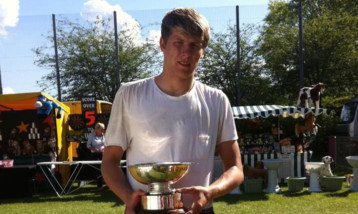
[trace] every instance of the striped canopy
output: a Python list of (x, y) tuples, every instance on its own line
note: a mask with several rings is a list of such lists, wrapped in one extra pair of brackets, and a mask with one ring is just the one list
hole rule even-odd
[(281, 116), (285, 117), (290, 116), (295, 118), (302, 117), (304, 118), (305, 115), (309, 113), (313, 113), (316, 117), (317, 116), (321, 114), (327, 114), (327, 109), (319, 108), (318, 109), (312, 108), (305, 108), (293, 106), (271, 105), (259, 105), (257, 106), (236, 106), (232, 107), (233, 114), (235, 119), (253, 119), (259, 117), (261, 117), (266, 118), (272, 115), (275, 116)]

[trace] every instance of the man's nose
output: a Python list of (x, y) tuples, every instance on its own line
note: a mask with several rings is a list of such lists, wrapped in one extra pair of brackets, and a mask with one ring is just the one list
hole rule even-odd
[(182, 48), (181, 53), (182, 51), (182, 55), (189, 56), (192, 54), (193, 50), (192, 46), (188, 44), (187, 45), (183, 45)]

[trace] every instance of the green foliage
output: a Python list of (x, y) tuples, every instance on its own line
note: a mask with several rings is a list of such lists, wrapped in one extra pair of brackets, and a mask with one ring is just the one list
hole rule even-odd
[[(217, 33), (213, 31), (211, 40), (199, 67), (197, 73), (198, 78), (203, 82), (214, 87), (221, 89), (224, 91), (233, 105), (237, 104), (237, 90), (238, 86), (237, 75), (236, 34), (236, 28), (229, 26), (227, 32)], [(265, 76), (260, 64), (261, 63), (255, 52), (255, 48), (250, 41), (251, 38), (255, 29), (251, 26), (246, 26), (241, 32), (241, 57), (240, 61), (241, 73), (240, 83), (241, 105), (256, 104), (264, 104), (270, 101), (270, 84), (269, 79)]]
[(341, 110), (344, 103), (349, 100), (357, 96), (353, 95), (349, 95), (347, 96), (340, 97), (336, 98), (334, 97), (324, 96), (322, 99), (322, 106), (325, 108), (330, 109), (330, 110), (336, 117), (340, 117)]
[[(272, 1), (269, 5), (270, 12), (265, 19), (265, 23), (259, 30), (259, 34), (253, 33), (258, 29), (247, 25), (240, 33), (241, 41), (241, 58), (240, 62), (241, 74), (240, 79), (241, 105), (277, 104), (288, 105), (296, 105), (299, 88), (299, 73), (300, 69), (299, 54), (298, 21), (298, 1)], [(305, 86), (310, 86), (319, 82), (325, 83), (326, 87), (323, 97), (326, 101), (322, 101), (324, 108), (332, 107), (336, 113), (340, 111), (341, 105), (333, 105), (327, 100), (333, 100), (357, 94), (358, 74), (358, 30), (358, 7), (356, 1), (342, 0), (330, 0), (326, 1), (320, 0), (302, 0), (303, 10), (304, 80)], [(232, 104), (237, 104), (237, 83), (236, 30), (235, 26), (229, 26), (227, 31), (219, 33), (213, 32), (206, 54), (198, 70), (198, 78), (208, 84), (221, 89), (227, 94)]]
[[(351, 95), (357, 93), (358, 74), (357, 70), (358, 66), (358, 30), (358, 6), (357, 1), (341, 0), (302, 0), (303, 29), (304, 65), (304, 82), (306, 87), (316, 83), (321, 82), (326, 83), (326, 89), (325, 94), (330, 97), (335, 98)], [(299, 78), (299, 70), (298, 49), (299, 45), (298, 32), (298, 0), (288, 2), (284, 1), (274, 1), (269, 4), (269, 13), (265, 19), (265, 24), (261, 30), (260, 35), (256, 42), (259, 47), (258, 51), (262, 56), (265, 61), (265, 68), (272, 79), (273, 88), (286, 96), (291, 104), (297, 99)]]
[[(258, 38), (256, 41), (257, 51), (262, 57), (265, 62), (263, 66), (272, 83), (272, 88), (278, 96), (273, 98), (272, 103), (279, 104), (290, 104), (294, 103), (298, 94), (298, 86), (299, 82), (298, 73), (298, 31), (295, 26), (298, 21), (297, 15), (291, 11), (288, 4), (283, 2), (275, 1), (268, 5), (270, 12), (265, 19), (266, 23), (261, 30)], [(286, 100), (279, 99), (283, 96), (286, 97)]]
[[(258, 51), (266, 62), (264, 66), (272, 80), (273, 89), (285, 96), (290, 104), (295, 104), (298, 95), (299, 81), (299, 64), (298, 11), (298, 2), (302, 3), (303, 29), (304, 81), (306, 87), (322, 81), (326, 86), (322, 98), (321, 106), (330, 110), (330, 115), (318, 115), (316, 123), (320, 125), (317, 137), (310, 147), (316, 155), (328, 155), (328, 139), (330, 135), (334, 135), (334, 127), (339, 120), (339, 116), (343, 103), (357, 94), (358, 72), (358, 30), (358, 5), (357, 1), (341, 0), (294, 0), (289, 2), (285, 1), (273, 1), (269, 6), (270, 11), (265, 19), (266, 23), (262, 28), (259, 38), (257, 39)], [(301, 119), (284, 119), (280, 121), (285, 135), (294, 136), (294, 124)], [(282, 101), (275, 99), (278, 104)]]
[[(102, 100), (113, 101), (115, 94), (119, 87), (118, 82), (118, 71), (116, 65), (114, 39), (114, 35), (110, 20), (97, 19), (93, 25), (83, 25), (65, 20), (58, 20), (57, 29), (57, 38), (59, 61), (61, 87), (64, 100), (78, 100), (84, 95), (92, 94)], [(123, 30), (119, 32), (118, 38), (120, 63), (120, 72), (121, 82), (127, 82), (147, 77), (154, 72), (156, 63), (159, 62), (157, 53), (158, 51), (152, 43), (145, 41), (139, 44), (127, 34), (131, 33)], [(44, 76), (39, 83), (44, 89), (53, 88), (56, 84), (55, 58), (54, 54), (53, 47), (44, 46), (33, 49), (39, 59), (34, 63), (41, 67), (50, 68), (52, 72)], [(48, 34), (47, 39), (52, 42), (52, 34)]]

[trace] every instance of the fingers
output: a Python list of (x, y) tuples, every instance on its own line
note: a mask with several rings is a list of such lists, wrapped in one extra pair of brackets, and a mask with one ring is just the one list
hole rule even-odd
[(191, 194), (193, 201), (192, 205), (186, 213), (189, 214), (199, 214), (208, 201), (207, 200), (204, 193), (204, 188), (198, 187), (188, 187), (184, 188), (180, 188), (176, 191), (185, 194)]
[(187, 187), (177, 188), (176, 191), (177, 192), (188, 194), (194, 194), (192, 193), (203, 191), (203, 187), (197, 186), (193, 186), (191, 187)]
[(130, 210), (130, 209), (126, 207), (125, 212), (125, 214), (136, 214), (135, 210)]
[(137, 196), (141, 196), (146, 194), (146, 192), (140, 189), (136, 190), (133, 194)]
[(178, 188), (177, 187), (176, 192), (183, 193), (188, 193), (194, 190), (194, 188), (192, 187), (186, 187), (184, 188)]
[(199, 203), (195, 202), (192, 204), (192, 205), (191, 209), (186, 213), (193, 214), (199, 214), (201, 210), (202, 210), (204, 206)]
[(147, 194), (142, 190), (138, 190), (134, 192), (132, 196), (132, 204), (135, 208), (136, 207), (140, 204), (141, 198), (141, 196)]
[(130, 200), (127, 204), (125, 213), (128, 214), (134, 214), (136, 213), (136, 209), (140, 206), (141, 196), (147, 194), (142, 190), (140, 189), (132, 193)]

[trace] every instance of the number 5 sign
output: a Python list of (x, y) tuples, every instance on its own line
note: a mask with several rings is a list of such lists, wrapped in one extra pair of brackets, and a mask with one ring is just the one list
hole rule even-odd
[(96, 112), (94, 111), (86, 111), (85, 114), (84, 113), (86, 123), (84, 124), (87, 126), (93, 126), (96, 120)]
[(84, 118), (85, 124), (84, 133), (86, 137), (87, 135), (87, 134), (91, 133), (95, 124), (97, 114), (96, 97), (94, 96), (85, 96), (81, 98), (82, 113)]

